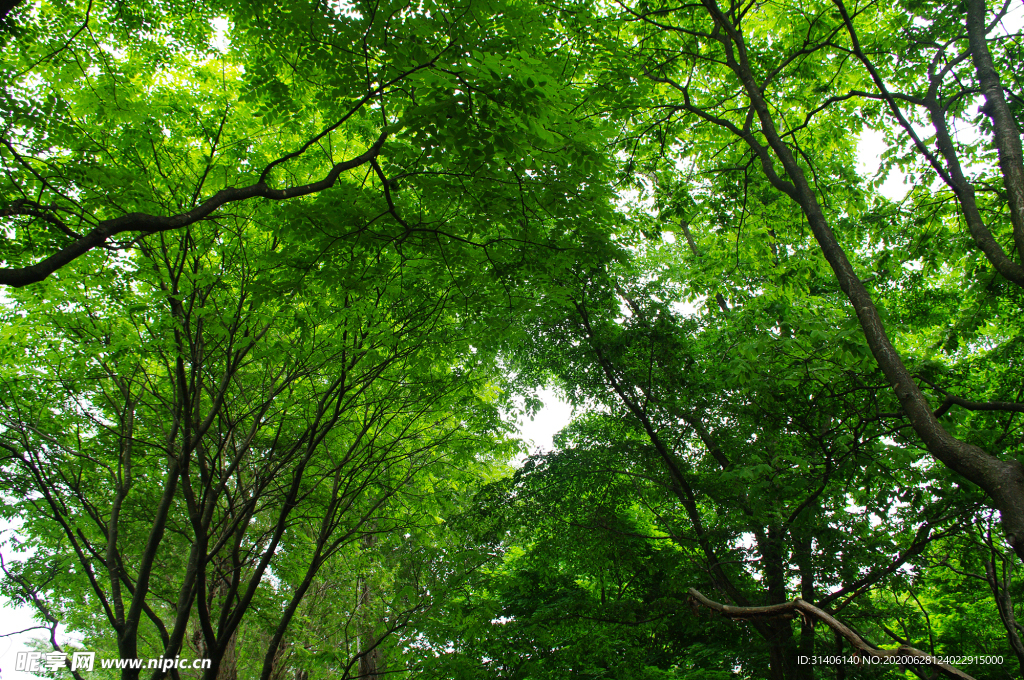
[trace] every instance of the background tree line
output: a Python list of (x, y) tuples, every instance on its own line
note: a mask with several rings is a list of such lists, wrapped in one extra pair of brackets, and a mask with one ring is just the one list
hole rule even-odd
[[(109, 3), (88, 1), (3, 6), (0, 284), (4, 286), (0, 380), (4, 595), (36, 610), (59, 651), (58, 624), (80, 633), (84, 647), (119, 658), (197, 656), (214, 660), (203, 678), (690, 678), (1017, 677), (1024, 662), (1018, 581), (1024, 538), (1020, 314), (1024, 228), (1020, 35), (1011, 3), (866, 2), (537, 3), (510, 1), (307, 3)], [(513, 435), (517, 411), (536, 412), (538, 386), (554, 384), (577, 411), (553, 448), (507, 465), (523, 448)], [(891, 653), (922, 658), (909, 666), (806, 665), (800, 656)], [(858, 136), (881, 129), (888, 145), (879, 176), (864, 177), (857, 167)], [(940, 665), (925, 656), (1001, 655), (1002, 664)], [(877, 191), (894, 169), (913, 183), (899, 202)]]

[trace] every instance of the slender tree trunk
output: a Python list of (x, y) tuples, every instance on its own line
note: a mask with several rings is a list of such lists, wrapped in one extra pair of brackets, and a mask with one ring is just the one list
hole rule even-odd
[[(834, 655), (840, 658), (843, 656), (844, 640), (839, 631), (834, 631), (834, 635), (836, 644)], [(836, 666), (836, 680), (846, 680), (846, 668), (844, 664), (841, 663)]]
[[(359, 624), (358, 643), (360, 653), (357, 677), (361, 680), (379, 680), (383, 678), (386, 671), (383, 651), (379, 645), (378, 629), (379, 615), (375, 610), (373, 584), (368, 572), (359, 577), (358, 589), (360, 615), (358, 619)], [(362, 546), (364, 550), (371, 550), (377, 541), (377, 536), (371, 531), (362, 538)]]
[[(816, 602), (815, 596), (812, 545), (812, 541), (809, 535), (796, 535), (792, 527), (790, 531), (794, 545), (794, 560), (798, 566), (801, 579), (801, 598), (808, 602)], [(814, 653), (815, 632), (813, 626), (808, 622), (802, 620), (797, 652), (799, 656), (812, 657)], [(800, 680), (814, 680), (813, 666), (809, 664), (800, 665), (796, 663), (794, 677)]]
[(1000, 576), (996, 561), (997, 551), (990, 545), (990, 555), (985, 561), (986, 579), (991, 590), (1002, 622), (1007, 632), (1007, 639), (1016, 656), (1022, 668), (1024, 668), (1024, 643), (1020, 638), (1010, 590), (1010, 577), (1003, 557), (1004, 576)]

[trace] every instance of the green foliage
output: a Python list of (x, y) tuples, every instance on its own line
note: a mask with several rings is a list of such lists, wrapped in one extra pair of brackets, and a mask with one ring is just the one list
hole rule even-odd
[[(1018, 470), (1023, 392), (1020, 288), (981, 233), (1013, 261), (1015, 219), (1007, 147), (999, 146), (984, 84), (958, 5), (918, 0), (849, 6), (840, 1), (738, 3), (530, 3), (513, 0), (328, 3), (26, 1), (5, 20), (0, 38), (0, 283), (8, 284), (0, 310), (0, 514), (15, 530), (5, 537), (4, 595), (81, 634), (86, 648), (123, 657), (189, 654), (217, 660), (207, 677), (611, 678), (672, 679), (903, 677), (922, 670), (799, 665), (797, 657), (850, 653), (829, 627), (776, 618), (735, 622), (695, 607), (689, 589), (737, 606), (778, 605), (799, 597), (837, 615), (872, 645), (909, 644), (937, 655), (1003, 655), (1004, 665), (966, 668), (977, 678), (1011, 677), (1024, 659), (1015, 618), (1022, 597), (1009, 502), (928, 434), (940, 432), (993, 470)], [(532, 390), (553, 383), (577, 411), (551, 451), (532, 452), (513, 473), (504, 463), (524, 450), (510, 435), (515, 412), (539, 407)], [(999, 32), (1000, 9), (986, 14), (989, 53), (1017, 126), (1023, 122), (1019, 36)], [(873, 178), (858, 168), (859, 138), (880, 129), (888, 147)], [(879, 194), (886, 176), (900, 172), (912, 186), (900, 201)], [(921, 390), (924, 412), (914, 411), (894, 365)]]

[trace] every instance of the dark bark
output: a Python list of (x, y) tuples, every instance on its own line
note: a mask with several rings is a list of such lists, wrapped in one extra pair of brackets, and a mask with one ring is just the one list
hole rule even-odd
[(8, 15), (19, 5), (21, 4), (22, 0), (0, 0), (0, 21), (7, 19)]
[(1007, 558), (995, 545), (990, 532), (981, 538), (988, 549), (988, 555), (984, 558), (985, 574), (985, 579), (993, 595), (1001, 621), (1007, 633), (1007, 639), (1022, 668), (1024, 668), (1024, 642), (1021, 638), (1012, 599), (1011, 590), (1013, 568), (1007, 564)]
[[(815, 602), (814, 559), (811, 536), (799, 532), (799, 530), (791, 529), (794, 544), (793, 557), (799, 569), (801, 599), (810, 602)], [(815, 645), (815, 635), (814, 628), (807, 620), (802, 620), (797, 652), (799, 656), (809, 657), (814, 655)], [(814, 680), (813, 665), (797, 663), (794, 676), (800, 680)]]
[(994, 66), (987, 42), (985, 0), (967, 0), (967, 18), (966, 23), (971, 53), (985, 103), (981, 110), (992, 120), (994, 139), (1009, 206), (1014, 240), (1019, 256), (1024, 260), (1024, 156), (1022, 150), (1020, 133), (1003, 93), (1002, 83)]
[[(169, 513), (174, 501), (180, 470), (179, 462), (173, 457), (168, 464), (163, 495), (159, 504), (141, 560), (134, 593), (130, 607), (126, 615), (124, 627), (119, 633), (117, 641), (119, 654), (122, 659), (131, 659), (138, 658), (138, 625), (144, 602), (149, 592), (149, 583), (157, 553), (161, 545)], [(140, 669), (126, 669), (122, 671), (122, 680), (134, 680), (139, 677)]]
[[(786, 567), (784, 560), (782, 538), (785, 533), (776, 527), (769, 527), (757, 537), (767, 597), (770, 605), (778, 605), (787, 601), (786, 582)], [(768, 618), (768, 637), (770, 672), (772, 680), (789, 680), (797, 677), (797, 661), (790, 620), (779, 617)]]
[[(359, 592), (358, 641), (359, 647), (358, 676), (359, 680), (380, 680), (386, 672), (384, 653), (380, 646), (381, 638), (379, 634), (379, 615), (374, 611), (375, 593), (370, 573), (363, 573), (359, 578), (358, 588)], [(363, 550), (371, 550), (376, 543), (376, 534), (371, 531), (364, 536), (361, 542)]]

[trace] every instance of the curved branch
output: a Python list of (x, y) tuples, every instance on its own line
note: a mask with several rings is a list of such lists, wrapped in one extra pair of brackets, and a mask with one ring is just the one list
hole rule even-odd
[(855, 632), (833, 616), (804, 600), (799, 598), (790, 602), (768, 606), (754, 607), (743, 607), (720, 604), (709, 599), (694, 588), (690, 588), (688, 592), (695, 607), (699, 605), (718, 612), (732, 620), (749, 620), (779, 618), (790, 619), (800, 616), (804, 621), (812, 624), (816, 621), (823, 623), (850, 643), (859, 654), (866, 657), (886, 660), (900, 657), (914, 660), (912, 664), (938, 670), (943, 676), (962, 680), (974, 680), (971, 676), (950, 665), (941, 662), (938, 658), (907, 645), (902, 645), (894, 650), (874, 648), (867, 643)]
[(280, 189), (272, 189), (262, 180), (245, 187), (234, 187), (223, 189), (191, 210), (169, 216), (159, 216), (137, 212), (129, 213), (119, 217), (101, 221), (97, 227), (71, 244), (36, 264), (26, 267), (0, 269), (0, 285), (20, 287), (41, 281), (65, 265), (97, 247), (103, 246), (111, 237), (124, 232), (141, 232), (147, 235), (181, 228), (195, 223), (208, 217), (224, 205), (254, 198), (263, 198), (271, 200), (284, 200), (320, 192), (333, 186), (342, 173), (365, 164), (378, 156), (389, 132), (384, 130), (370, 148), (357, 157), (335, 164), (323, 179), (308, 184)]
[(1000, 401), (986, 402), (976, 402), (961, 398), (947, 393), (944, 400), (934, 414), (936, 418), (940, 417), (946, 413), (952, 406), (956, 405), (969, 410), (976, 411), (1000, 411), (1024, 413), (1024, 404), (1016, 402), (1004, 402)]

